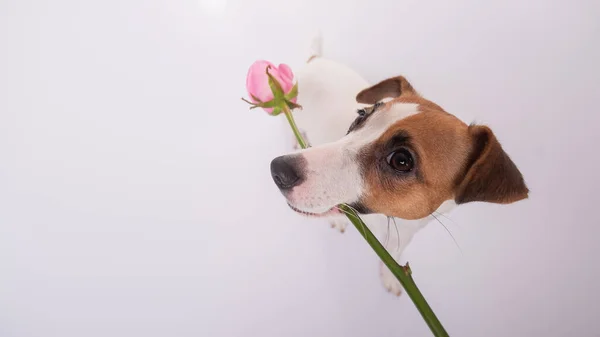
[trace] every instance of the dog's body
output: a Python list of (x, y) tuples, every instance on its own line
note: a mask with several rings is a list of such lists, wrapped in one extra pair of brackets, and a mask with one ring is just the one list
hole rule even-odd
[[(294, 117), (308, 143), (314, 146), (330, 143), (341, 139), (347, 132), (349, 127), (356, 117), (355, 112), (367, 105), (356, 102), (356, 94), (370, 85), (365, 79), (356, 72), (344, 65), (321, 56), (318, 40), (308, 63), (296, 73), (298, 82), (301, 87), (298, 97), (298, 101), (304, 108), (294, 113)], [(367, 214), (361, 216), (364, 221), (386, 246), (388, 250), (396, 260), (400, 262), (401, 254), (409, 243), (414, 235), (429, 222), (430, 218), (411, 220), (390, 219), (386, 216), (381, 214)], [(400, 295), (402, 289), (400, 284), (386, 266), (380, 263), (380, 273), (383, 284), (387, 290), (396, 295)], [(343, 233), (350, 223), (344, 215), (333, 215), (328, 220), (332, 227)], [(448, 212), (453, 206), (454, 202), (448, 202), (438, 212)]]
[[(343, 232), (349, 222), (334, 206), (341, 203), (351, 204), (361, 212), (366, 224), (387, 243), (386, 247), (397, 261), (415, 233), (433, 219), (430, 215), (434, 212), (446, 213), (458, 203), (473, 201), (507, 203), (526, 198), (527, 190), (519, 172), (502, 149), (489, 129), (477, 126), (469, 127), (432, 102), (421, 97), (403, 77), (393, 78), (372, 86), (357, 73), (345, 66), (322, 57), (319, 38), (313, 42), (313, 53), (306, 65), (296, 73), (300, 89), (298, 101), (304, 108), (293, 115), (312, 148), (294, 154), (276, 158), (271, 165), (274, 180), (286, 197), (291, 208), (305, 215), (327, 217), (332, 226)], [(402, 287), (385, 266), (381, 265), (382, 281), (387, 290), (399, 296)], [(389, 225), (388, 216), (402, 218), (397, 222), (397, 230)]]

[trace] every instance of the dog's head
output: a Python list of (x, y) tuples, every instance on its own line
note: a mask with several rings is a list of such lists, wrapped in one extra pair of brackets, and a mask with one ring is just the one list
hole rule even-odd
[[(487, 126), (467, 125), (432, 102), (421, 97), (404, 77), (395, 77), (381, 82), (357, 94), (357, 102), (373, 105), (359, 111), (346, 136), (335, 142), (311, 148), (292, 154), (276, 158), (270, 163), (273, 179), (284, 195), (292, 209), (307, 215), (328, 215), (341, 203), (349, 204), (362, 213), (379, 213), (406, 219), (419, 219), (427, 216), (439, 207), (444, 201), (453, 199), (458, 204), (476, 201), (498, 203), (511, 203), (528, 197), (528, 190), (520, 172), (501, 146), (491, 130)], [(378, 103), (385, 98), (393, 98), (385, 103)]]

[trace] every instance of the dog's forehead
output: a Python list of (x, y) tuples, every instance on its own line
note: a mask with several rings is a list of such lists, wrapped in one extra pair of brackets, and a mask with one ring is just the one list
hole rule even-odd
[(420, 103), (390, 101), (383, 107), (378, 111), (374, 115), (371, 119), (371, 123), (367, 123), (366, 127), (369, 128), (370, 127), (374, 129), (379, 128), (386, 128), (394, 124), (398, 121), (410, 116), (420, 113)]
[(373, 114), (365, 121), (363, 126), (352, 132), (342, 140), (343, 142), (358, 146), (374, 142), (392, 126), (396, 124), (399, 121), (410, 116), (417, 114), (420, 112), (418, 103), (397, 102), (393, 101), (384, 104), (386, 105), (371, 113)]

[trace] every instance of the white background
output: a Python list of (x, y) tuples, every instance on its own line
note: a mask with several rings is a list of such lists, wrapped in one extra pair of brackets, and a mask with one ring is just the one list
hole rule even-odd
[(434, 222), (416, 236), (407, 252), (416, 280), (449, 332), (455, 336), (598, 336), (599, 269), (598, 166), (600, 75), (600, 4), (596, 1), (458, 1), (376, 0), (362, 1), (128, 0), (87, 1), (0, 0), (0, 337), (192, 336), (430, 336), (407, 295), (396, 298), (385, 292), (379, 282), (377, 258), (352, 227), (342, 236), (321, 222), (303, 219), (290, 211), (269, 177), (269, 160), (287, 150), (289, 132), (281, 120), (247, 108), (241, 101), (247, 67), (259, 57), (300, 67), (315, 29), (323, 31), (325, 55), (349, 65), (373, 82), (399, 74), (406, 75), (420, 92), (467, 122), (488, 123), (523, 173), (531, 190), (530, 200), (508, 206), (472, 204), (459, 207), (444, 221), (460, 245), (462, 255), (442, 226)]

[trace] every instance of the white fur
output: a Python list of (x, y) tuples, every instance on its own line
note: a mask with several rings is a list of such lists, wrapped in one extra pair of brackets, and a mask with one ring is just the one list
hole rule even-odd
[(350, 68), (335, 62), (318, 56), (296, 73), (299, 88), (298, 101), (304, 109), (294, 111), (294, 117), (299, 127), (308, 133), (308, 142), (313, 145), (320, 145), (336, 141), (345, 135), (350, 125), (356, 116), (356, 110), (365, 106), (355, 102), (354, 96), (361, 90), (369, 86), (368, 82)]
[[(391, 125), (408, 116), (418, 113), (418, 105), (411, 103), (396, 103), (387, 108), (382, 107), (371, 116), (356, 130), (336, 141), (313, 147), (301, 152), (307, 163), (306, 180), (300, 185), (295, 187), (292, 192), (288, 194), (288, 201), (295, 207), (303, 211), (314, 213), (322, 213), (341, 203), (346, 203), (350, 204), (359, 201), (363, 193), (363, 177), (358, 157), (362, 149), (378, 139)], [(353, 110), (345, 111), (346, 115), (358, 116)], [(307, 131), (308, 136), (312, 139), (314, 135), (320, 135), (312, 131)]]
[[(377, 113), (367, 119), (367, 123), (357, 130), (346, 136), (347, 130), (357, 116), (356, 111), (365, 106), (356, 102), (355, 98), (357, 93), (371, 85), (353, 70), (341, 64), (321, 57), (322, 42), (319, 35), (313, 42), (311, 50), (314, 58), (296, 73), (299, 87), (298, 103), (302, 105), (303, 109), (294, 111), (294, 117), (301, 131), (307, 136), (307, 140), (313, 147), (302, 152), (308, 163), (306, 180), (288, 196), (288, 201), (299, 209), (315, 213), (321, 213), (342, 202), (349, 203), (356, 202), (363, 192), (363, 183), (356, 157), (359, 150), (379, 138), (386, 129), (395, 122), (418, 112), (417, 104), (400, 103), (392, 105), (386, 113)], [(412, 221), (396, 219), (396, 223), (391, 222), (388, 229), (388, 218), (378, 213), (361, 216), (365, 222), (378, 236), (395, 259), (399, 261), (402, 252), (416, 233), (432, 219), (410, 220)], [(401, 285), (386, 267), (382, 266), (380, 271), (383, 283), (386, 289), (396, 295), (401, 295)], [(344, 216), (335, 216), (330, 219), (331, 226), (343, 232), (349, 223)], [(446, 202), (441, 208), (448, 208)]]

